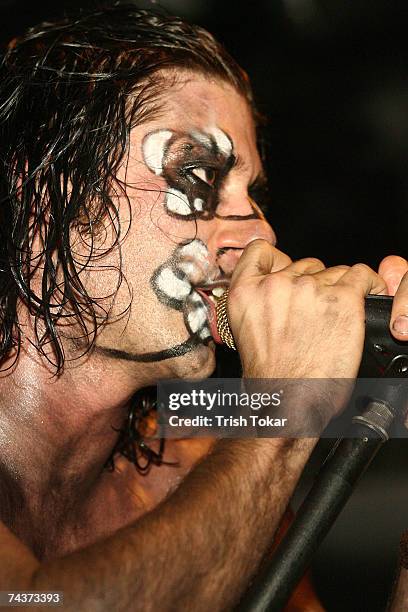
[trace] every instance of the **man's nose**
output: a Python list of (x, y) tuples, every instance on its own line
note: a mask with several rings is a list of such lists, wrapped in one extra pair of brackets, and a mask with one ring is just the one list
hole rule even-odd
[(240, 210), (230, 211), (223, 210), (221, 215), (221, 206), (217, 211), (217, 215), (213, 222), (213, 230), (207, 242), (211, 254), (215, 254), (216, 262), (225, 275), (230, 276), (232, 273), (243, 251), (248, 244), (256, 239), (265, 239), (273, 245), (276, 245), (276, 236), (272, 228), (256, 205), (248, 198), (246, 207), (241, 205)]

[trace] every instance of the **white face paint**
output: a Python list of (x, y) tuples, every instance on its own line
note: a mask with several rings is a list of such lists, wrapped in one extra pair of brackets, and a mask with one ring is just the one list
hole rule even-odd
[(204, 244), (199, 240), (194, 240), (181, 247), (178, 251), (179, 257), (189, 257), (193, 258), (201, 263), (208, 263), (208, 250)]
[(163, 170), (163, 161), (165, 148), (173, 133), (171, 130), (158, 130), (147, 135), (144, 139), (142, 145), (143, 157), (146, 164), (153, 173), (157, 175), (161, 175)]
[(193, 291), (186, 301), (185, 310), (186, 314), (185, 319), (186, 325), (191, 333), (198, 334), (201, 339), (205, 339), (212, 336), (208, 323), (208, 311), (203, 299), (199, 294)]
[[(170, 130), (158, 130), (145, 136), (142, 145), (143, 158), (146, 164), (155, 175), (161, 175), (166, 179), (167, 188), (163, 190), (164, 196), (164, 206), (170, 214), (185, 217), (203, 216), (205, 214), (206, 202), (201, 194), (194, 194), (193, 185), (173, 166), (174, 160), (174, 154), (179, 155), (183, 150), (188, 151), (185, 146), (185, 139), (190, 140), (192, 147), (205, 148), (207, 156), (212, 156), (218, 160), (222, 154), (227, 161), (233, 153), (233, 146), (230, 137), (218, 127), (212, 126), (206, 131), (193, 130), (189, 133), (179, 134)], [(199, 179), (204, 184), (210, 185), (207, 178), (207, 169), (204, 161), (201, 168), (199, 162), (194, 168), (195, 180)], [(184, 140), (182, 144), (173, 151), (171, 149), (178, 139)], [(169, 163), (169, 168), (165, 167)]]
[(188, 296), (191, 290), (191, 284), (187, 280), (179, 279), (170, 268), (163, 268), (160, 272), (156, 279), (156, 285), (159, 290), (170, 298), (178, 300), (183, 300)]
[(208, 270), (210, 266), (208, 248), (199, 240), (197, 239), (176, 249), (168, 263), (161, 267), (152, 280), (153, 287), (161, 301), (184, 312), (184, 320), (187, 328), (191, 333), (196, 334), (203, 340), (211, 336), (208, 320), (208, 313), (206, 305), (201, 295), (193, 288), (204, 285), (211, 281), (208, 277)]
[(212, 145), (212, 142), (210, 136), (204, 133), (197, 130), (192, 130), (191, 135), (196, 141), (200, 143), (207, 148), (210, 149)]
[(168, 188), (166, 191), (166, 195), (165, 204), (168, 211), (183, 216), (190, 215), (192, 212), (188, 198), (185, 194), (176, 189)]
[[(162, 190), (164, 194), (164, 206), (169, 214), (192, 218), (196, 212), (200, 217), (209, 203), (200, 195), (203, 191), (202, 184), (206, 183), (210, 192), (213, 184), (207, 178), (206, 158), (221, 165), (223, 156), (226, 162), (233, 154), (233, 146), (229, 136), (217, 127), (213, 126), (207, 130), (196, 130), (178, 135), (182, 142), (181, 147), (177, 148), (177, 133), (169, 130), (159, 130), (145, 136), (142, 145), (143, 155), (145, 163), (154, 174), (163, 176), (167, 184)], [(174, 250), (171, 258), (158, 269), (151, 279), (152, 285), (159, 299), (170, 307), (183, 312), (185, 325), (189, 331), (204, 340), (211, 336), (208, 320), (207, 301), (194, 288), (208, 285), (211, 281), (209, 277), (209, 254), (205, 245), (199, 240), (194, 240)], [(198, 184), (189, 182), (178, 168), (175, 160), (185, 146), (187, 136), (188, 146), (202, 152), (202, 157), (198, 156), (194, 167), (195, 180), (201, 180), (201, 188)], [(214, 190), (209, 196), (210, 201), (216, 198)], [(170, 150), (175, 143), (175, 151)]]
[(205, 308), (198, 307), (192, 311), (188, 314), (187, 319), (191, 331), (196, 332), (206, 323), (207, 319), (207, 314)]
[(232, 143), (230, 139), (225, 132), (220, 129), (216, 127), (213, 127), (206, 130), (214, 139), (218, 148), (227, 158), (231, 155), (232, 151)]

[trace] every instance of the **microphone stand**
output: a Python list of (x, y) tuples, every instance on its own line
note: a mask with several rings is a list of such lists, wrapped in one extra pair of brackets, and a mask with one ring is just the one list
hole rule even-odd
[[(404, 383), (408, 369), (408, 355), (397, 354), (382, 373), (388, 377), (394, 377), (387, 386), (383, 384), (374, 398), (370, 400), (363, 414), (354, 417), (347, 436), (337, 441), (323, 465), (315, 482), (270, 562), (257, 577), (241, 600), (237, 608), (241, 612), (279, 612), (283, 609), (295, 587), (306, 571), (314, 554), (337, 518), (352, 493), (358, 479), (364, 472), (378, 451), (389, 438), (389, 432), (393, 422), (401, 410), (406, 390)], [(386, 325), (381, 326), (382, 331), (387, 329), (392, 302), (390, 298), (376, 298), (366, 303), (366, 323), (373, 315), (373, 309), (380, 309), (382, 318), (385, 312)], [(371, 346), (380, 354), (389, 357), (391, 353), (384, 349), (384, 343), (371, 342)], [(370, 328), (376, 337), (379, 329), (377, 317)], [(366, 331), (366, 348), (372, 338)], [(393, 355), (400, 344), (387, 339), (395, 345)]]

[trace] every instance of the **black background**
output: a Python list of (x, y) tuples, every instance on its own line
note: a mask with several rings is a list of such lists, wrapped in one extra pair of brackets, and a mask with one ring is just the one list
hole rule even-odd
[[(251, 76), (260, 108), (269, 118), (267, 133), (269, 145), (268, 171), (271, 187), (270, 220), (278, 235), (278, 245), (293, 257), (317, 256), (328, 265), (363, 261), (374, 267), (388, 254), (407, 256), (408, 186), (406, 154), (408, 140), (407, 23), (407, 2), (384, 0), (267, 0), (255, 2), (229, 2), (197, 0), (168, 0), (160, 3), (170, 10), (206, 27), (221, 40)], [(400, 532), (408, 526), (407, 443), (391, 442), (363, 479), (360, 486), (318, 555), (314, 565), (317, 588), (328, 611), (383, 610), (395, 566)], [(30, 25), (62, 15), (65, 9), (90, 5), (85, 1), (49, 3), (0, 0), (1, 43), (21, 33)], [(323, 456), (325, 449), (319, 448), (315, 457)]]

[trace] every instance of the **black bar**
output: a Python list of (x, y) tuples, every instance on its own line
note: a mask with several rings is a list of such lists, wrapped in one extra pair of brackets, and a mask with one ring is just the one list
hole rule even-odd
[(362, 435), (360, 439), (345, 438), (340, 441), (334, 452), (326, 461), (317, 480), (297, 514), (295, 520), (289, 528), (268, 567), (256, 580), (239, 604), (238, 610), (242, 612), (281, 611), (284, 607), (297, 584), (304, 574), (313, 555), (325, 537), (352, 493), (355, 484), (384, 442), (382, 436), (368, 437), (365, 429), (356, 424), (353, 428), (353, 433)]
[[(270, 562), (259, 574), (240, 602), (237, 608), (240, 612), (280, 612), (285, 606), (291, 594), (309, 566), (313, 556), (351, 495), (357, 482), (388, 437), (388, 433), (395, 416), (402, 407), (405, 387), (397, 377), (388, 387), (380, 387), (379, 396), (371, 401), (362, 415), (355, 418), (346, 437), (337, 442), (323, 465), (315, 482)], [(401, 356), (404, 361), (406, 356)]]

